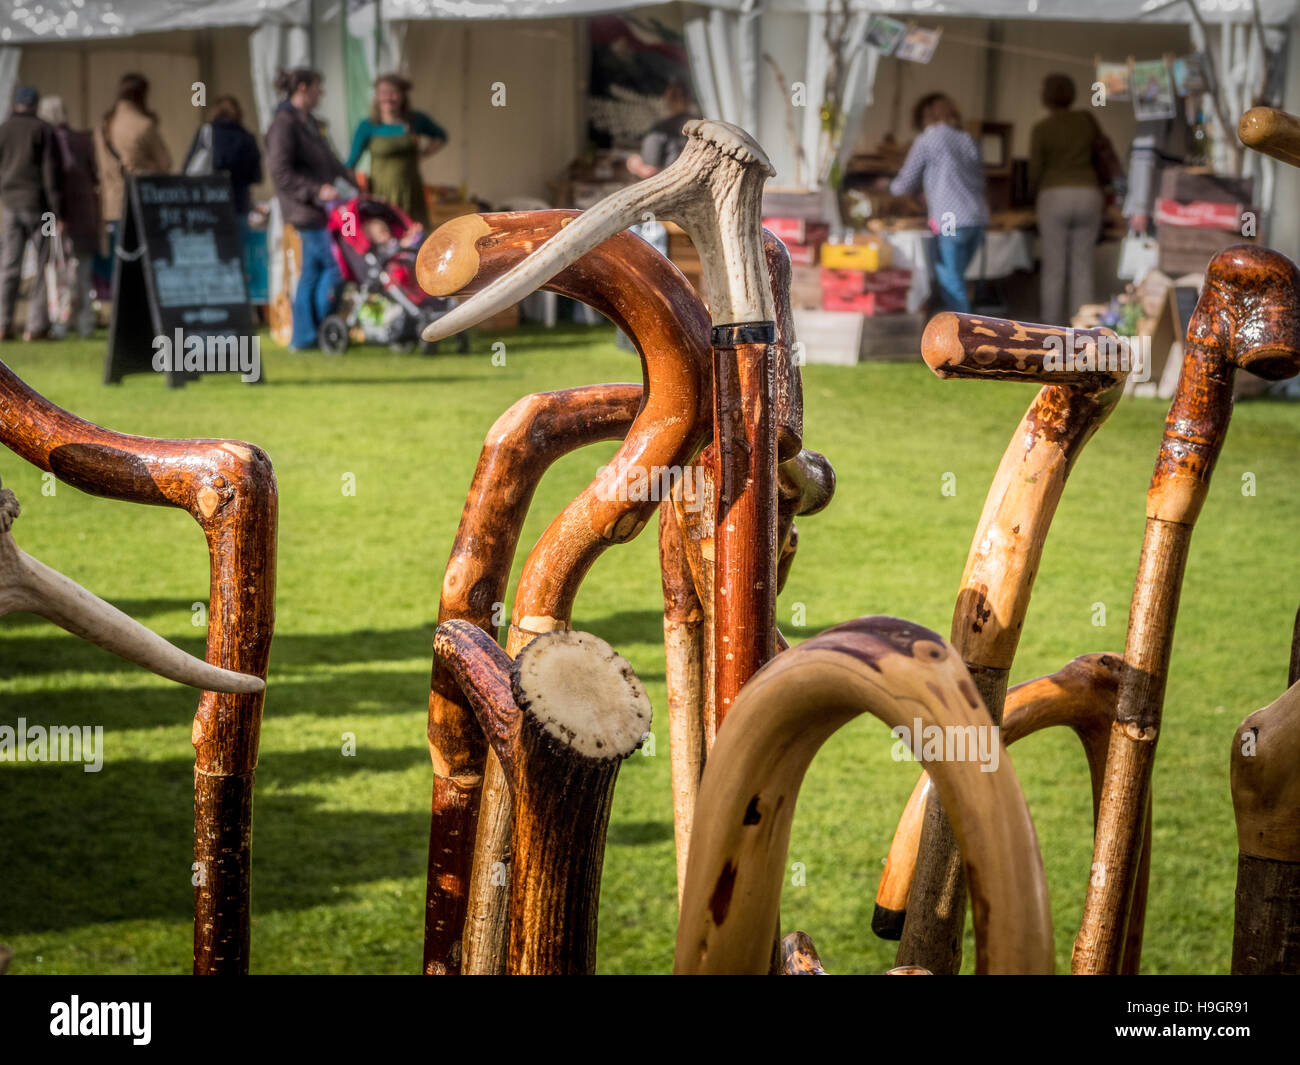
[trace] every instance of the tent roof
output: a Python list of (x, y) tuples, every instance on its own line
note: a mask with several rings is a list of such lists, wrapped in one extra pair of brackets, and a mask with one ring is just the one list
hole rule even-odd
[[(0, 45), (39, 41), (74, 40), (131, 35), (135, 33), (234, 25), (255, 25), (265, 21), (307, 22), (307, 0), (8, 0), (0, 12)], [(1089, 0), (1082, 8), (1078, 0), (852, 0), (854, 8), (923, 19), (945, 16), (988, 18), (1136, 21), (1147, 7), (1159, 9), (1147, 17), (1157, 21), (1188, 21), (1186, 3), (1163, 0)], [(576, 17), (644, 7), (654, 0), (382, 0), (384, 16), (389, 19), (479, 19)], [(714, 7), (737, 11), (756, 6), (773, 11), (824, 10), (828, 0), (694, 0)], [(1251, 0), (1196, 0), (1207, 22), (1250, 20)], [(1296, 14), (1296, 0), (1258, 0), (1263, 23), (1271, 25), (1284, 23)]]

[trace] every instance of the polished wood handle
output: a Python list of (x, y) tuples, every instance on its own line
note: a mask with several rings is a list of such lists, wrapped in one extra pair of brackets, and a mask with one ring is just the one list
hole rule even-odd
[(1239, 121), (1238, 136), (1244, 145), (1293, 166), (1300, 167), (1300, 118), (1282, 110), (1259, 105), (1247, 111)]

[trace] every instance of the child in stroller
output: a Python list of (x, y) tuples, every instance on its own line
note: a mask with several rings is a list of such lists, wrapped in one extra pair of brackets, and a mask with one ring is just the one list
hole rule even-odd
[[(351, 330), (359, 325), (367, 341), (389, 345), (395, 351), (410, 352), (419, 344), (423, 353), (432, 354), (438, 346), (419, 340), (425, 325), (451, 310), (454, 300), (432, 297), (420, 289), (415, 276), (416, 253), (424, 235), (422, 228), (400, 210), (379, 199), (362, 195), (336, 204), (329, 213), (328, 227), (343, 280), (356, 286), (356, 294), (344, 297), (339, 308), (320, 323), (319, 342), (323, 352), (340, 355), (347, 350)], [(462, 332), (457, 339), (460, 352), (468, 351), (468, 335)]]

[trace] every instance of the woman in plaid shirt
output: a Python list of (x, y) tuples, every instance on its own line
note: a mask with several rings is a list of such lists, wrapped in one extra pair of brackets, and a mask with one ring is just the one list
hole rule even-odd
[(914, 108), (914, 126), (921, 131), (913, 143), (901, 170), (888, 187), (893, 195), (902, 196), (924, 191), (930, 227), (937, 237), (935, 272), (940, 309), (969, 312), (964, 275), (980, 245), (988, 221), (983, 164), (975, 140), (961, 128), (959, 112), (950, 97), (937, 93), (924, 96)]

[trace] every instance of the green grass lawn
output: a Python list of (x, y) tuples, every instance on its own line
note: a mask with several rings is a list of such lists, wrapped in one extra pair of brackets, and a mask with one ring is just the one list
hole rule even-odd
[[(274, 460), (281, 501), (277, 617), (255, 794), (253, 971), (411, 973), (419, 971), (431, 769), (424, 734), (431, 637), (442, 570), (485, 430), (512, 401), (527, 392), (640, 376), (634, 359), (614, 346), (610, 329), (564, 328), (476, 338), (472, 354), (421, 359), (368, 348), (336, 360), (263, 346), (268, 384), (254, 388), (215, 378), (171, 392), (152, 376), (101, 386), (102, 342), (3, 346), (0, 358), (53, 401), (109, 428), (157, 436), (232, 437), (260, 444)], [(68, 765), (0, 766), (0, 940), (13, 946), (15, 973), (188, 972), (191, 952), (192, 691), (157, 679), (32, 617), (0, 621), (0, 723), (104, 724), (107, 760), (98, 775)], [(1143, 972), (1226, 972), (1230, 954), (1236, 846), (1228, 784), (1228, 750), (1238, 721), (1282, 692), (1300, 577), (1293, 546), (1300, 412), (1281, 402), (1249, 402), (1238, 408), (1193, 545), (1175, 643), (1155, 785), (1154, 858)], [(800, 551), (778, 609), (783, 629), (795, 641), (859, 614), (896, 614), (948, 634), (955, 591), (987, 486), (1033, 387), (937, 380), (919, 363), (806, 368), (807, 444), (831, 458), (840, 482), (831, 508), (802, 522)], [(620, 773), (603, 879), (598, 968), (610, 973), (670, 971), (676, 913), (659, 581), (653, 532), (604, 555), (579, 596), (574, 625), (602, 635), (635, 664), (656, 710), (654, 754), (634, 754)], [(1085, 651), (1121, 651), (1144, 521), (1144, 495), (1164, 421), (1164, 402), (1126, 399), (1078, 462), (1048, 541), (1012, 682), (1049, 672)], [(806, 779), (793, 829), (782, 928), (810, 931), (832, 972), (878, 972), (893, 965), (894, 949), (868, 930), (881, 863), (917, 770), (891, 760), (888, 730), (861, 718), (829, 741)], [(206, 552), (200, 531), (183, 512), (98, 500), (65, 485), (43, 495), (41, 473), (3, 451), (0, 476), (24, 504), (14, 531), (18, 544), (190, 650), (203, 653), (192, 605), (207, 600)], [(1047, 734), (1013, 749), (1046, 860), (1060, 970), (1067, 970), (1092, 850), (1087, 767), (1073, 735)], [(605, 444), (560, 461), (541, 485), (521, 544), (529, 545), (614, 451)], [(489, 346), (506, 341), (506, 366), (492, 366)], [(346, 732), (356, 734), (355, 757), (341, 754)], [(956, 496), (940, 493), (946, 473), (956, 475)], [(1245, 473), (1255, 474), (1255, 495), (1242, 494)]]

